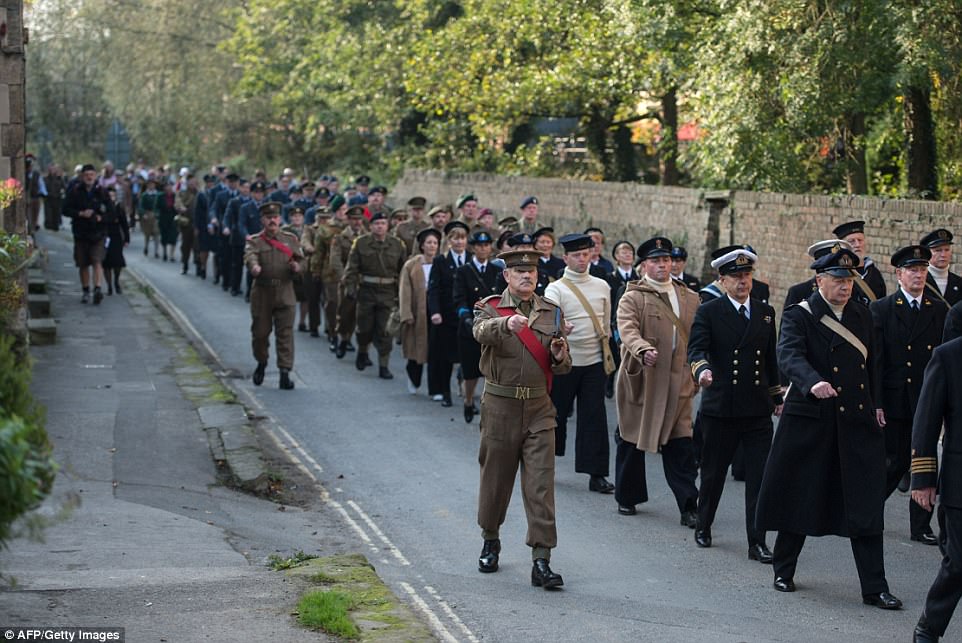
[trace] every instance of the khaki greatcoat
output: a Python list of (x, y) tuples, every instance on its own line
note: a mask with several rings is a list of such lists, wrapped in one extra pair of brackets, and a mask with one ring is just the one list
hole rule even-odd
[[(616, 397), (620, 436), (627, 442), (634, 443), (639, 450), (655, 453), (671, 439), (692, 436), (692, 402), (696, 389), (687, 362), (687, 340), (679, 332), (674, 352), (672, 352), (672, 336), (675, 328), (667, 312), (671, 307), (668, 296), (659, 293), (642, 279), (627, 283), (626, 291), (619, 302), (617, 314), (618, 326), (622, 341), (621, 353), (622, 359), (617, 378)], [(672, 282), (678, 299), (682, 326), (689, 332), (700, 300), (698, 296), (682, 284)], [(642, 366), (642, 353), (652, 348), (658, 350), (659, 358), (654, 367)]]
[(428, 358), (428, 337), (429, 321), (427, 311), (427, 288), (424, 278), (423, 267), (425, 260), (424, 254), (416, 254), (406, 261), (400, 273), (399, 296), (399, 315), (400, 313), (402, 350), (404, 358), (422, 364), (426, 363)]

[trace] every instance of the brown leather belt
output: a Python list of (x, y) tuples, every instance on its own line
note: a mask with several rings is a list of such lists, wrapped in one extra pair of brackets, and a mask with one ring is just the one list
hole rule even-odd
[(541, 397), (547, 395), (547, 388), (543, 386), (538, 387), (505, 386), (485, 380), (484, 389), (485, 392), (496, 396), (517, 399), (531, 399)]
[(380, 285), (391, 285), (395, 284), (397, 280), (394, 278), (388, 278), (362, 275), (361, 279), (362, 283)]

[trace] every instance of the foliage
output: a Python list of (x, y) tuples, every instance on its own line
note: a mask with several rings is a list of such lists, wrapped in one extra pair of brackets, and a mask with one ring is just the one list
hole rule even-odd
[(360, 630), (351, 620), (348, 613), (353, 606), (353, 600), (349, 594), (338, 591), (322, 591), (317, 590), (306, 593), (299, 601), (297, 608), (299, 622), (308, 627), (319, 628), (333, 635), (350, 639), (360, 637)]
[(307, 554), (301, 550), (297, 550), (292, 556), (285, 558), (276, 554), (271, 554), (268, 558), (268, 564), (272, 570), (276, 571), (290, 569), (299, 565), (309, 560), (317, 558), (317, 555)]
[(14, 234), (0, 233), (0, 334), (7, 328), (12, 318), (23, 304), (24, 289), (21, 282), (20, 273), (29, 263), (32, 257), (30, 246), (26, 238)]
[(51, 455), (52, 451), (44, 426), (44, 410), (34, 400), (29, 391), (31, 372), (29, 362), (19, 360), (13, 348), (14, 338), (0, 334), (0, 547), (5, 546), (11, 535), (11, 527), (15, 520), (28, 511), (38, 506), (49, 493), (53, 483), (56, 467)]

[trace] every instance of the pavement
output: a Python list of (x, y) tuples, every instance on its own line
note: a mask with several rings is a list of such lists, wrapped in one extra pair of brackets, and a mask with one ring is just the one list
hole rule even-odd
[[(125, 627), (126, 641), (266, 641), (291, 642), (328, 640), (324, 635), (298, 626), (292, 613), (305, 583), (265, 566), (271, 553), (285, 558), (298, 551), (322, 557), (353, 551), (356, 540), (305, 475), (268, 444), (268, 480), (261, 487), (273, 499), (249, 495), (224, 486), (231, 471), (211, 455), (214, 443), (231, 445), (231, 435), (255, 422), (193, 347), (151, 300), (149, 291), (128, 275), (123, 278), (124, 294), (106, 297), (101, 305), (81, 304), (77, 273), (72, 263), (69, 243), (52, 240), (47, 246), (46, 276), (59, 338), (54, 345), (30, 348), (34, 363), (32, 392), (47, 409), (47, 428), (60, 468), (52, 494), (37, 513), (48, 521), (40, 542), (21, 537), (0, 553), (0, 573), (13, 584), (0, 592), (0, 626)], [(247, 454), (247, 464), (257, 467), (260, 454)]]

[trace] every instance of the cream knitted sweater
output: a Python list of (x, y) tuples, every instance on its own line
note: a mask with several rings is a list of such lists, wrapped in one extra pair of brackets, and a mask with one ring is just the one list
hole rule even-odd
[[(545, 291), (545, 298), (559, 306), (566, 320), (575, 327), (567, 338), (573, 366), (587, 366), (601, 362), (603, 358), (601, 341), (590, 318), (578, 298), (566, 284), (559, 280), (549, 284)], [(593, 309), (603, 332), (608, 332), (611, 308), (609, 284), (603, 280), (592, 276), (588, 272), (582, 273), (573, 272), (570, 268), (565, 268), (564, 277), (573, 282), (588, 301)]]

